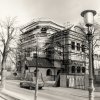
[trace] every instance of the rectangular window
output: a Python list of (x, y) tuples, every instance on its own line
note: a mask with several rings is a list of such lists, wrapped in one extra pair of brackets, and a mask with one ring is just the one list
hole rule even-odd
[(82, 45), (82, 52), (85, 52), (85, 45)]
[(75, 50), (75, 42), (71, 42), (71, 46), (72, 50)]
[(80, 43), (77, 43), (77, 50), (80, 51)]
[(30, 57), (30, 53), (29, 50), (26, 54), (27, 57)]
[(31, 48), (26, 48), (26, 56), (29, 57), (30, 57)]

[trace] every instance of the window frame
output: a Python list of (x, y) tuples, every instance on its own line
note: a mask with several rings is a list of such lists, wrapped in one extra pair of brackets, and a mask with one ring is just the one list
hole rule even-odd
[(80, 43), (77, 43), (77, 51), (80, 51)]
[(82, 52), (85, 52), (85, 45), (82, 44), (81, 47)]
[(75, 50), (75, 42), (71, 41), (71, 49), (74, 50)]

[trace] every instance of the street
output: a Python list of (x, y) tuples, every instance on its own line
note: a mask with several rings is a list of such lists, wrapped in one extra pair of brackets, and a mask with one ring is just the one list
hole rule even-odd
[[(76, 89), (69, 88), (55, 87), (44, 87), (43, 89), (38, 91), (38, 100), (88, 100), (88, 91)], [(6, 81), (6, 85), (5, 89), (6, 88), (3, 92), (10, 95), (11, 96), (15, 97), (21, 100), (34, 100), (34, 90), (30, 90), (22, 88), (19, 87), (19, 82), (17, 81)], [(100, 100), (100, 92), (95, 92), (95, 100)]]

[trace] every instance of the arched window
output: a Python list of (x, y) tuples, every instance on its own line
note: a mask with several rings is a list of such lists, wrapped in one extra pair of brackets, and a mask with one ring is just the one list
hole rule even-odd
[(77, 69), (77, 73), (80, 73), (81, 69), (78, 65)]
[(58, 70), (57, 73), (57, 75), (62, 71), (60, 70)]
[(85, 73), (86, 70), (85, 67), (82, 67), (82, 73)]
[(71, 71), (73, 73), (75, 73), (75, 66), (72, 66)]
[(47, 77), (48, 76), (52, 75), (52, 72), (49, 68), (46, 73)]

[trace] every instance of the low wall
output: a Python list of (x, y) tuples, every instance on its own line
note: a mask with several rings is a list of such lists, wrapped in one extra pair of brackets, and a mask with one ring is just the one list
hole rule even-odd
[(88, 86), (88, 78), (84, 78), (86, 77), (83, 75), (67, 75), (63, 74), (61, 75), (60, 76), (60, 86), (63, 87), (75, 88), (80, 89), (86, 89)]

